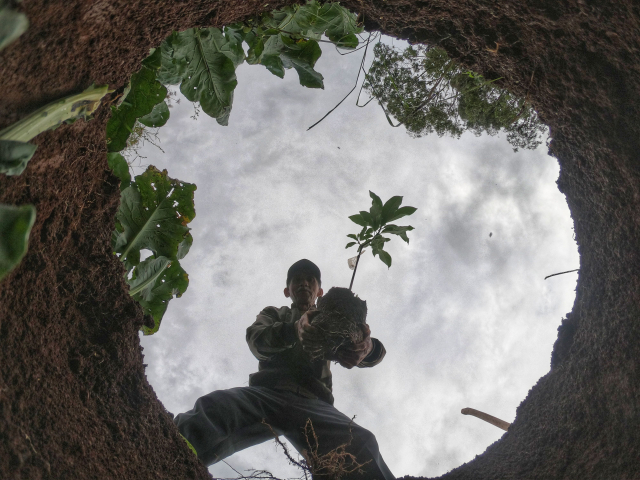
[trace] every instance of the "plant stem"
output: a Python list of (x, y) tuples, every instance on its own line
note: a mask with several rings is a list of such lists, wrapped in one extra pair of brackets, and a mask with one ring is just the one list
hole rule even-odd
[(360, 256), (362, 252), (362, 247), (360, 247), (358, 251), (358, 255), (356, 261), (356, 262), (352, 276), (349, 289), (351, 292), (353, 284), (359, 261)]

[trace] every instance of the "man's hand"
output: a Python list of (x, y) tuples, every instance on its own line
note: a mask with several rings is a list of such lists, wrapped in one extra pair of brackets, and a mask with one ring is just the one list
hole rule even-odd
[(309, 310), (302, 315), (300, 319), (296, 323), (296, 333), (304, 351), (310, 353), (315, 353), (321, 351), (324, 347), (324, 343), (323, 345), (324, 338), (320, 330), (312, 325), (310, 323), (316, 315), (321, 312), (318, 310)]
[(363, 341), (346, 347), (342, 347), (332, 354), (325, 356), (326, 359), (331, 360), (336, 360), (339, 364), (345, 368), (350, 369), (359, 364), (370, 354), (373, 349), (373, 345), (370, 335), (370, 327), (366, 324), (362, 324), (363, 336)]

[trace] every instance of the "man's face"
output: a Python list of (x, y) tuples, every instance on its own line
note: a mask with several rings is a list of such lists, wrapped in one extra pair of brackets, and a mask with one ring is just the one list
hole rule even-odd
[(289, 284), (284, 290), (285, 296), (292, 299), (292, 303), (299, 307), (304, 307), (309, 308), (314, 305), (317, 298), (322, 296), (323, 292), (319, 285), (317, 280), (311, 273), (301, 272), (293, 276)]

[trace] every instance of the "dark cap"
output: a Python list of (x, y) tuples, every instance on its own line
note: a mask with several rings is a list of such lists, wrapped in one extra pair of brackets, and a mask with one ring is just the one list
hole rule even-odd
[(317, 280), (320, 285), (321, 281), (321, 273), (319, 268), (312, 262), (306, 259), (302, 259), (292, 264), (287, 273), (287, 278), (286, 282), (287, 286), (288, 286), (293, 276), (298, 273), (303, 272), (309, 273), (313, 275)]

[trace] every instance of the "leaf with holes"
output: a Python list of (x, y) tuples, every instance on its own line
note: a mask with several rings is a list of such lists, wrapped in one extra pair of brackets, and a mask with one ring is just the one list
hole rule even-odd
[(194, 102), (199, 102), (203, 111), (223, 125), (227, 124), (233, 100), (233, 91), (237, 84), (235, 72), (236, 67), (244, 61), (244, 52), (239, 42), (240, 38), (231, 32), (227, 36), (219, 28), (193, 28), (183, 32), (175, 33), (167, 40), (171, 51), (171, 55), (163, 54), (163, 65), (159, 73), (161, 77), (176, 78), (182, 71), (180, 89), (187, 99)]
[(357, 15), (342, 7), (337, 3), (326, 3), (317, 11), (317, 18), (313, 23), (313, 29), (323, 33), (340, 48), (353, 49), (357, 47), (359, 43), (357, 34), (363, 32), (363, 27), (357, 24)]
[(132, 277), (128, 282), (130, 286), (130, 294), (142, 307), (145, 313), (151, 315), (154, 321), (153, 327), (143, 326), (142, 330), (145, 335), (150, 335), (158, 331), (163, 316), (171, 299), (175, 297), (180, 297), (186, 291), (189, 282), (188, 275), (180, 265), (177, 259), (172, 260), (163, 256), (146, 258), (134, 269)]
[(136, 176), (134, 182), (127, 188), (121, 192), (121, 205), (116, 217), (116, 232), (113, 239), (114, 252), (118, 253), (128, 270), (140, 263), (140, 250), (145, 249), (151, 250), (156, 257), (163, 256), (172, 259), (177, 258), (181, 244), (188, 238), (190, 229), (186, 226), (195, 216), (194, 199), (195, 185), (169, 178), (165, 169), (161, 172), (151, 165), (142, 175)]
[(28, 246), (28, 240), (31, 229), (35, 221), (36, 211), (32, 205), (27, 205), (18, 207), (10, 205), (0, 205), (0, 280), (16, 267), (26, 253)]

